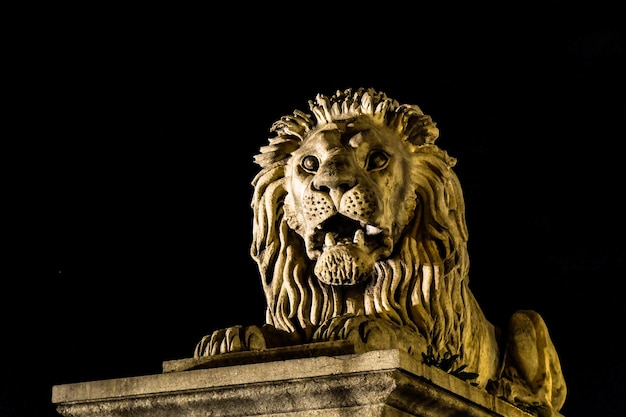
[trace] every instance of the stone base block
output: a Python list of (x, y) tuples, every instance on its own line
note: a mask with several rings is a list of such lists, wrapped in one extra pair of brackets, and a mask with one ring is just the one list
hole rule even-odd
[(252, 416), (275, 417), (354, 417), (440, 417), (453, 416), (490, 417), (527, 417), (531, 415), (469, 384), (434, 367), (426, 366), (404, 352), (394, 349), (373, 351), (362, 353), (335, 353), (345, 351), (345, 346), (326, 344), (325, 346), (292, 348), (287, 351), (274, 350), (221, 355), (214, 357), (165, 362), (161, 374), (53, 386), (52, 400), (60, 414), (67, 417), (187, 417), (235, 417)]

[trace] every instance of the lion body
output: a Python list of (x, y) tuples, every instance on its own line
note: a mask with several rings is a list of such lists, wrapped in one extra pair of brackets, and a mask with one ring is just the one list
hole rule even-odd
[[(528, 351), (528, 341), (501, 345), (493, 325), (488, 321), (468, 285), (469, 262), (463, 193), (458, 179), (452, 168), (456, 161), (434, 144), (439, 134), (434, 122), (415, 105), (402, 105), (371, 89), (353, 91), (349, 89), (330, 97), (320, 96), (308, 104), (314, 116), (298, 111), (275, 122), (271, 130), (276, 134), (254, 159), (262, 169), (254, 179), (252, 256), (258, 264), (267, 304), (265, 329), (276, 329), (275, 336), (257, 334), (253, 340), (266, 339), (255, 347), (238, 331), (218, 331), (203, 339), (196, 348), (196, 356), (279, 345), (346, 339), (362, 341), (388, 339), (417, 358), (429, 348), (440, 354), (456, 355), (467, 371), (477, 374), (475, 383), (515, 402), (521, 399), (515, 392), (531, 393), (522, 401), (540, 402), (550, 410), (558, 410), (564, 401), (565, 389), (558, 359), (543, 322), (534, 312), (528, 312), (515, 322), (517, 334), (542, 335), (533, 339), (541, 344)], [(547, 366), (537, 366), (536, 352), (549, 350)], [(540, 370), (550, 375), (539, 382), (535, 376)], [(528, 355), (533, 365), (523, 364)]]

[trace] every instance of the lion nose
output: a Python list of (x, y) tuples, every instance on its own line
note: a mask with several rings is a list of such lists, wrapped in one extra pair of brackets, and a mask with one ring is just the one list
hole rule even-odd
[(342, 194), (354, 187), (356, 185), (357, 181), (349, 163), (343, 159), (334, 159), (322, 165), (315, 175), (315, 177), (312, 182), (312, 186), (316, 191), (325, 192), (331, 194), (335, 192)]

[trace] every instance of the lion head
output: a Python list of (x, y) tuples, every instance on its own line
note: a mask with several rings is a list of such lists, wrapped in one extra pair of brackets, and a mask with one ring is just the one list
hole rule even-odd
[[(457, 177), (452, 169), (456, 161), (434, 143), (440, 134), (435, 123), (417, 105), (403, 105), (372, 89), (347, 89), (329, 97), (320, 94), (309, 105), (311, 114), (297, 110), (275, 122), (270, 129), (274, 135), (253, 160), (262, 168), (253, 181), (254, 191), (252, 206), (254, 215), (251, 254), (259, 267), (267, 303), (266, 322), (279, 329), (302, 334), (309, 341), (319, 326), (335, 317), (351, 313), (385, 319), (402, 326), (407, 326), (425, 337), (428, 343), (443, 352), (458, 354), (470, 368), (479, 368), (481, 344), (467, 342), (491, 331), (468, 288), (467, 232), (463, 194)], [(495, 368), (495, 359), (491, 359), (488, 367)], [(492, 337), (486, 336), (487, 343), (494, 344)]]

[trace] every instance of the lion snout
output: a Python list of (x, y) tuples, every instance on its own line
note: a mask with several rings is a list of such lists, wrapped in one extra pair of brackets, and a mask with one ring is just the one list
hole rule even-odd
[(376, 218), (379, 212), (381, 205), (377, 198), (377, 193), (372, 190), (360, 186), (356, 186), (346, 191), (332, 190), (325, 192), (317, 191), (312, 189), (305, 193), (303, 197), (303, 203), (306, 215), (305, 219), (310, 228), (313, 228), (326, 220), (336, 214), (341, 214), (346, 217), (359, 222), (370, 224), (377, 224)]

